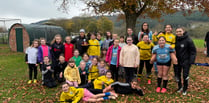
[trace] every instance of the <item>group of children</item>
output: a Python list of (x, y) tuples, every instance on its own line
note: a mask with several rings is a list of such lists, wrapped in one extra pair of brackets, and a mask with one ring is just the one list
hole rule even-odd
[[(164, 32), (157, 33), (151, 34), (153, 33), (145, 28), (148, 24), (143, 22), (143, 27), (138, 37), (139, 42), (135, 45), (139, 48), (140, 58), (140, 66), (137, 75), (138, 77), (133, 79), (130, 83), (113, 82), (118, 80), (119, 75), (124, 75), (124, 69), (120, 65), (119, 61), (120, 57), (120, 52), (124, 45), (126, 45), (124, 38), (124, 36), (120, 36), (120, 39), (117, 39), (119, 35), (108, 32), (107, 31), (106, 38), (103, 42), (101, 39), (101, 34), (97, 34), (92, 33), (89, 41), (84, 45), (88, 45), (87, 52), (80, 55), (79, 50), (75, 49), (74, 45), (71, 42), (71, 37), (67, 36), (64, 43), (62, 43), (62, 39), (60, 35), (56, 35), (53, 40), (50, 47), (46, 45), (46, 40), (43, 38), (40, 39), (40, 47), (38, 40), (34, 40), (31, 46), (26, 49), (26, 63), (28, 63), (29, 69), (29, 79), (28, 84), (32, 83), (32, 73), (34, 70), (34, 83), (37, 83), (37, 67), (40, 63), (40, 69), (42, 72), (42, 77), (43, 85), (50, 87), (55, 87), (57, 83), (65, 82), (62, 86), (63, 91), (60, 98), (60, 101), (70, 100), (75, 103), (81, 100), (93, 102), (100, 101), (108, 99), (114, 99), (117, 97), (117, 93), (124, 94), (136, 93), (141, 96), (143, 95), (141, 88), (136, 84), (141, 81), (142, 77), (142, 72), (145, 64), (146, 67), (147, 79), (148, 84), (151, 84), (151, 70), (154, 65), (155, 70), (157, 73), (157, 87), (156, 92), (166, 93), (166, 88), (168, 81), (168, 72), (171, 65), (171, 61), (173, 61), (173, 64), (177, 64), (177, 60), (174, 53), (174, 47), (172, 47), (175, 42), (175, 38), (169, 29)], [(163, 87), (161, 90), (161, 83), (163, 79)], [(167, 26), (171, 28), (168, 24)], [(49, 61), (52, 60), (52, 63)]]

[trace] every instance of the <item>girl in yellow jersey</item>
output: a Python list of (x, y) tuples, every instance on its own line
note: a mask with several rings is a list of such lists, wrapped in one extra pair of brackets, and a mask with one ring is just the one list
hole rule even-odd
[(89, 72), (88, 79), (88, 83), (90, 83), (90, 82), (95, 80), (95, 79), (99, 77), (99, 71), (97, 63), (98, 65), (98, 58), (94, 57), (92, 60), (92, 63), (89, 67)]
[[(162, 33), (157, 36), (158, 38), (162, 36), (165, 37), (166, 41), (166, 45), (167, 44), (171, 45), (171, 49), (175, 49), (176, 37), (172, 32), (172, 26), (170, 24), (166, 24), (168, 25), (165, 25), (165, 32)], [(177, 63), (177, 59), (175, 53), (171, 55), (172, 63), (173, 61), (174, 67), (175, 67)], [(177, 81), (176, 77), (177, 79), (177, 71), (175, 68), (174, 71), (175, 78)]]
[(63, 92), (61, 93), (60, 100), (59, 102), (66, 103), (78, 103), (79, 101), (92, 102), (96, 102), (103, 101), (109, 99), (114, 99), (118, 96), (115, 93), (109, 92), (99, 94), (95, 95), (91, 93), (91, 92), (84, 88), (79, 88), (71, 87), (66, 83), (65, 82), (62, 86), (62, 90)]
[(168, 24), (168, 25), (165, 26), (165, 32), (160, 33), (157, 37), (158, 38), (162, 36), (166, 38), (166, 44), (172, 45), (171, 46), (174, 50), (175, 47), (176, 37), (172, 32), (172, 26)]
[(144, 35), (143, 37), (143, 41), (140, 41), (137, 45), (138, 49), (139, 47), (140, 57), (140, 65), (138, 73), (138, 80), (139, 82), (141, 78), (144, 65), (145, 62), (147, 75), (148, 80), (148, 84), (151, 84), (151, 72), (152, 64), (150, 64), (151, 55), (151, 51), (154, 46), (155, 45), (151, 42), (149, 42), (149, 38), (148, 35)]
[(97, 41), (96, 36), (93, 32), (91, 35), (91, 39), (87, 42), (89, 42), (89, 46), (87, 52), (90, 57), (90, 60), (95, 57), (99, 57), (100, 55), (100, 44), (98, 40)]

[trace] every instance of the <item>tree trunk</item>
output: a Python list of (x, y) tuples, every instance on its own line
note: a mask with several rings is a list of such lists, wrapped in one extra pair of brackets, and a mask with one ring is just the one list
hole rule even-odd
[(126, 23), (126, 34), (127, 32), (127, 28), (131, 28), (132, 29), (134, 34), (137, 34), (135, 32), (135, 28), (138, 15), (134, 13), (125, 12), (125, 15), (126, 19), (125, 17)]

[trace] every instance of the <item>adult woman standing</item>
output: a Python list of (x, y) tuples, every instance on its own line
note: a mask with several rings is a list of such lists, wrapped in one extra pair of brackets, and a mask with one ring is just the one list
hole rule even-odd
[[(194, 63), (196, 55), (196, 49), (194, 44), (191, 38), (190, 39), (187, 33), (183, 28), (177, 28), (176, 31), (176, 48), (175, 46), (176, 51), (176, 55), (178, 60), (178, 65), (174, 67), (177, 71), (178, 87), (178, 91), (176, 92), (181, 92), (183, 90), (183, 95), (186, 95), (187, 93), (188, 84), (189, 76), (189, 71), (192, 63)], [(182, 87), (182, 83), (181, 78), (182, 68), (183, 70), (183, 88)]]
[(120, 56), (120, 65), (124, 67), (126, 75), (126, 82), (129, 83), (130, 83), (134, 76), (134, 72), (135, 72), (139, 64), (139, 60), (140, 56), (137, 46), (133, 44), (133, 40), (131, 36), (129, 36), (128, 38), (127, 36), (126, 42), (127, 40), (127, 45), (124, 46), (121, 51)]

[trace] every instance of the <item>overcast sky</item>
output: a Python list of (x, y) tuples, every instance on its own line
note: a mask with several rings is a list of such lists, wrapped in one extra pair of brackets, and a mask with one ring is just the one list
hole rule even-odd
[[(82, 14), (82, 9), (85, 8), (85, 4), (81, 3), (78, 4), (73, 6), (70, 6), (70, 9), (69, 14), (63, 13), (63, 12), (58, 10), (59, 3), (56, 3), (55, 0), (2, 0), (0, 4), (0, 19), (2, 18), (21, 19), (22, 23), (26, 23), (27, 24), (40, 21), (41, 20), (49, 19), (54, 18), (71, 18), (75, 16), (78, 16)], [(6, 22), (7, 24), (8, 25), (12, 23), (13, 25), (13, 22)], [(2, 26), (3, 22), (0, 22), (0, 26)], [(14, 22), (18, 22), (20, 21), (16, 21)]]

